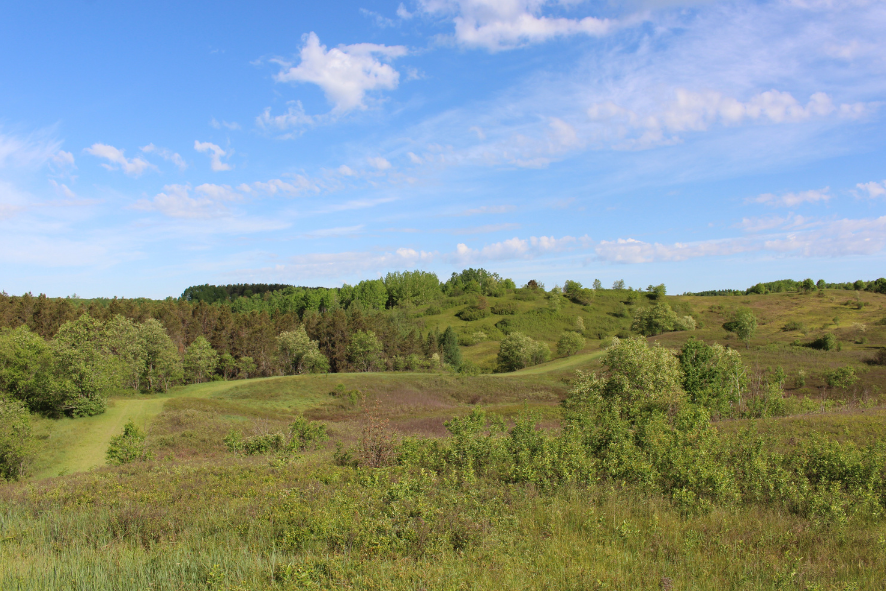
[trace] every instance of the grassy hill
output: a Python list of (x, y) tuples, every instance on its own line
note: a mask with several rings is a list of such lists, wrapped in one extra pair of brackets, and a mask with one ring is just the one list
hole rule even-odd
[[(605, 345), (614, 334), (628, 335), (632, 310), (652, 302), (630, 299), (626, 291), (600, 290), (584, 305), (562, 298), (555, 311), (541, 293), (519, 292), (486, 299), (486, 307), (514, 311), (465, 321), (456, 314), (479, 303), (476, 296), (462, 296), (408, 311), (408, 318), (426, 332), (453, 327), (461, 337), (463, 357), (490, 371), (504, 333), (517, 330), (551, 345), (581, 317), (588, 346), (579, 354), (511, 373), (471, 376), (440, 372), (342, 373), (214, 382), (174, 388), (168, 394), (114, 397), (106, 414), (85, 419), (39, 420), (36, 425), (38, 452), (30, 482), (0, 484), (0, 589), (420, 589), (875, 589), (886, 579), (882, 558), (886, 529), (881, 510), (846, 509), (842, 491), (821, 488), (820, 502), (841, 510), (802, 513), (764, 502), (714, 505), (703, 510), (688, 509), (672, 497), (617, 481), (545, 486), (455, 466), (438, 472), (408, 465), (373, 468), (340, 466), (340, 449), (358, 445), (371, 427), (396, 437), (447, 438), (446, 421), (481, 409), (513, 426), (525, 412), (534, 413), (538, 428), (553, 433), (560, 429), (561, 405), (577, 369), (599, 371)], [(769, 379), (783, 370), (788, 416), (758, 420), (729, 418), (713, 422), (719, 437), (732, 442), (750, 428), (772, 452), (786, 454), (812, 434), (863, 447), (886, 440), (886, 367), (870, 362), (886, 342), (886, 295), (826, 290), (820, 296), (791, 293), (728, 297), (668, 296), (663, 299), (679, 313), (698, 320), (697, 330), (667, 333), (648, 339), (675, 350), (692, 337), (738, 349), (752, 378)], [(233, 455), (222, 440), (233, 429), (250, 436), (282, 431), (299, 416), (327, 424), (330, 442), (290, 458)], [(145, 429), (155, 460), (116, 467), (103, 467), (106, 445), (128, 419)], [(758, 319), (758, 330), (747, 346), (722, 327), (739, 308), (750, 308)], [(828, 371), (851, 366), (859, 380), (845, 389), (828, 385)], [(807, 346), (828, 332), (836, 335), (840, 350), (823, 351)]]

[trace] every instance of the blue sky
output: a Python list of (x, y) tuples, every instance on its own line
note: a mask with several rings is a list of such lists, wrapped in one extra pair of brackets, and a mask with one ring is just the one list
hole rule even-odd
[(177, 297), (187, 285), (251, 282), (336, 286), (407, 269), (433, 270), (444, 279), (461, 268), (482, 266), (521, 282), (624, 281), (635, 288), (666, 282), (669, 293), (750, 285), (786, 277), (843, 281), (886, 275), (886, 2), (862, 0), (787, 0), (768, 2), (517, 0), (410, 0), (402, 2), (157, 2), (140, 5), (93, 0), (76, 2), (31, 2), (5, 6), (0, 36), (0, 291), (67, 296)]

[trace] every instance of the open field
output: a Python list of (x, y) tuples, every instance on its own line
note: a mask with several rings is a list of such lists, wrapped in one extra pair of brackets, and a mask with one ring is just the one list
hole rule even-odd
[[(340, 373), (212, 382), (174, 388), (166, 394), (115, 397), (103, 415), (82, 419), (38, 420), (35, 429), (40, 446), (29, 481), (0, 485), (0, 588), (5, 589), (478, 589), (784, 589), (821, 590), (880, 589), (886, 581), (884, 501), (877, 483), (867, 498), (857, 489), (800, 480), (778, 493), (795, 501), (749, 499), (685, 505), (677, 493), (608, 478), (599, 464), (591, 478), (550, 485), (532, 476), (510, 477), (496, 464), (461, 465), (456, 454), (439, 465), (424, 457), (381, 467), (340, 465), (339, 448), (359, 448), (370, 424), (388, 429), (392, 440), (452, 442), (444, 423), (480, 408), (512, 429), (528, 411), (544, 433), (559, 434), (564, 400), (577, 369), (600, 372), (606, 339), (590, 339), (583, 352), (511, 373), (471, 376), (442, 372)], [(886, 345), (886, 296), (861, 293), (862, 307), (839, 291), (821, 297), (790, 294), (744, 297), (668, 297), (667, 302), (701, 321), (696, 331), (666, 333), (648, 340), (676, 349), (692, 336), (739, 350), (750, 373), (771, 378), (780, 366), (784, 373), (787, 416), (758, 419), (723, 418), (712, 423), (718, 440), (736, 446), (745, 432), (759, 438), (767, 463), (790, 457), (814, 435), (841, 444), (834, 462), (861, 462), (886, 441), (886, 368), (869, 363), (877, 348)], [(325, 423), (331, 441), (290, 458), (233, 455), (223, 440), (233, 429), (248, 437), (285, 431), (299, 416)], [(108, 443), (129, 419), (145, 429), (154, 460), (115, 467), (103, 466)], [(738, 307), (751, 307), (760, 325), (748, 347), (721, 327)], [(860, 380), (846, 389), (827, 386), (826, 372), (846, 365), (855, 369)], [(497, 349), (493, 340), (462, 348), (466, 357), (487, 365)], [(840, 350), (822, 351), (804, 346), (828, 331), (838, 335)], [(452, 321), (463, 334), (476, 325), (446, 315), (440, 312), (438, 329)], [(569, 302), (558, 313), (567, 327), (572, 313), (594, 315)]]

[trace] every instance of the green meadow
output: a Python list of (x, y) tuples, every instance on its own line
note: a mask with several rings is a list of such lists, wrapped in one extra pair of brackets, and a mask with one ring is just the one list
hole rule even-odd
[[(483, 370), (472, 374), (441, 370), (328, 373), (216, 381), (172, 387), (167, 393), (111, 395), (105, 413), (83, 418), (33, 418), (34, 452), (26, 479), (0, 485), (0, 589), (227, 589), (787, 589), (820, 590), (881, 589), (886, 583), (886, 448), (886, 366), (877, 364), (877, 353), (886, 346), (886, 295), (835, 290), (746, 296), (667, 296), (663, 299), (681, 316), (693, 315), (697, 328), (648, 337), (639, 350), (678, 352), (692, 338), (738, 351), (748, 378), (748, 401), (772, 383), (781, 388), (773, 412), (754, 411), (696, 416), (672, 405), (646, 422), (620, 407), (604, 411), (579, 401), (580, 371), (606, 377), (617, 373), (610, 352), (612, 335), (630, 336), (631, 319), (623, 313), (645, 303), (626, 301), (624, 293), (605, 289), (589, 304), (564, 301), (552, 313), (539, 298), (516, 294), (487, 298), (489, 307), (511, 304), (515, 313), (465, 321), (455, 315), (466, 305), (418, 307), (411, 312), (424, 331), (455, 329), (463, 358)], [(558, 336), (575, 325), (581, 316), (586, 345), (580, 352), (507, 373), (491, 373), (503, 334), (501, 320), (555, 350)], [(290, 436), (290, 425), (303, 419), (326, 429), (314, 444), (246, 453), (228, 443), (231, 432), (256, 443)], [(107, 466), (105, 451), (130, 421), (142, 431), (149, 460)], [(745, 342), (723, 327), (741, 308), (754, 311), (757, 331)], [(834, 334), (840, 347), (825, 351), (809, 346), (825, 334)], [(640, 443), (633, 447), (605, 431), (630, 430)], [(855, 381), (835, 385), (833, 371), (851, 367)]]

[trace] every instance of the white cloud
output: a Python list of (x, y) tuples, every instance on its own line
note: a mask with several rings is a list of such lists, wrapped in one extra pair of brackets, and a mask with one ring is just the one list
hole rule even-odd
[(235, 122), (219, 121), (213, 117), (210, 122), (210, 126), (216, 129), (220, 129), (223, 127), (232, 131), (241, 129), (240, 123)]
[(657, 104), (642, 111), (633, 110), (609, 101), (594, 103), (587, 110), (588, 119), (600, 126), (597, 133), (616, 141), (621, 147), (634, 148), (644, 148), (675, 143), (679, 141), (678, 133), (690, 131), (704, 131), (716, 124), (735, 126), (747, 121), (777, 124), (802, 122), (815, 117), (825, 117), (836, 113), (839, 117), (856, 118), (864, 116), (873, 110), (877, 105), (864, 103), (846, 104), (835, 107), (830, 97), (822, 92), (814, 93), (804, 107), (790, 93), (776, 90), (771, 90), (760, 93), (743, 102), (715, 91), (693, 92), (680, 87), (674, 90), (675, 100), (663, 108), (658, 108)]
[(222, 157), (230, 156), (230, 152), (227, 152), (217, 145), (209, 142), (200, 142), (195, 140), (194, 147), (195, 150), (202, 153), (210, 153), (212, 171), (226, 171), (231, 170), (232, 166), (221, 161)]
[(270, 195), (275, 195), (278, 193), (288, 194), (294, 196), (310, 191), (317, 192), (320, 190), (316, 184), (306, 177), (302, 175), (292, 175), (291, 180), (273, 179), (265, 182), (257, 181), (249, 185), (245, 184), (239, 185), (237, 189), (246, 193), (261, 192)]
[[(847, 219), (818, 223), (809, 223), (809, 219), (802, 219), (802, 224), (806, 229), (790, 230), (790, 226), (799, 224), (787, 224), (787, 230), (780, 233), (714, 240), (672, 244), (648, 243), (630, 238), (611, 241), (601, 241), (595, 250), (599, 261), (632, 264), (672, 261), (682, 261), (694, 258), (732, 255), (755, 252), (802, 257), (839, 257), (857, 255), (871, 255), (881, 252), (886, 246), (886, 216), (878, 218), (853, 220)], [(760, 229), (768, 229), (765, 224), (761, 224)]]
[(808, 228), (821, 223), (811, 221), (811, 218), (790, 213), (786, 216), (767, 216), (761, 217), (743, 218), (742, 221), (734, 226), (751, 233), (756, 233), (777, 228), (788, 229), (794, 229), (804, 227)]
[(448, 257), (455, 262), (463, 264), (488, 260), (499, 260), (531, 258), (538, 255), (566, 250), (574, 246), (578, 242), (573, 236), (566, 236), (560, 238), (540, 236), (523, 239), (517, 237), (483, 246), (479, 249), (473, 249), (462, 243), (457, 244), (455, 253)]
[(761, 203), (772, 206), (792, 207), (804, 203), (813, 203), (822, 201), (826, 202), (832, 197), (829, 193), (829, 186), (819, 190), (812, 190), (797, 192), (790, 192), (779, 195), (768, 193), (749, 199), (749, 202)]
[(866, 192), (868, 198), (877, 198), (886, 195), (886, 179), (881, 183), (873, 182), (864, 183), (860, 183), (856, 185), (858, 189), (860, 189)]
[(314, 124), (316, 120), (315, 118), (306, 114), (300, 101), (290, 101), (287, 105), (287, 111), (279, 115), (271, 115), (271, 108), (267, 107), (260, 116), (256, 117), (256, 123), (260, 128), (265, 129), (275, 128), (281, 130), (287, 130), (296, 127), (302, 127)]
[(403, 20), (407, 20), (411, 19), (414, 15), (408, 11), (405, 7), (403, 3), (400, 3), (396, 11), (396, 15)]
[(240, 195), (230, 187), (226, 185), (203, 184), (193, 189), (193, 197), (191, 186), (187, 184), (183, 185), (174, 184), (164, 186), (163, 192), (159, 193), (151, 200), (143, 199), (135, 203), (132, 208), (137, 210), (158, 212), (168, 217), (194, 219), (208, 219), (226, 216), (230, 213), (228, 209), (223, 203), (240, 199)]
[(364, 199), (350, 200), (346, 202), (329, 206), (317, 212), (318, 213), (329, 213), (368, 208), (398, 200), (398, 197), (383, 197), (385, 198), (369, 199)]
[(355, 171), (348, 166), (343, 164), (343, 165), (339, 166), (337, 170), (341, 175), (346, 176), (353, 176), (356, 174)]
[(49, 181), (56, 191), (58, 195), (67, 199), (77, 199), (78, 197), (66, 184), (59, 183), (54, 180), (50, 179)]
[(52, 165), (59, 169), (72, 168), (76, 168), (75, 161), (73, 154), (60, 149), (59, 151), (52, 155), (51, 160)]
[(148, 162), (138, 157), (127, 159), (124, 154), (124, 151), (113, 146), (97, 143), (84, 150), (87, 153), (108, 160), (109, 164), (102, 164), (102, 166), (109, 170), (121, 169), (125, 174), (136, 177), (140, 176), (144, 171), (150, 168), (157, 168)]
[(415, 164), (419, 164), (423, 163), (423, 159), (412, 152), (408, 152), (407, 155), (412, 163)]
[(316, 34), (312, 32), (305, 37), (305, 44), (300, 52), (301, 62), (296, 67), (280, 62), (285, 68), (274, 77), (277, 82), (306, 82), (318, 85), (333, 105), (333, 114), (343, 114), (356, 109), (366, 109), (365, 98), (368, 91), (397, 89), (400, 74), (383, 60), (390, 60), (406, 55), (407, 51), (404, 46), (390, 46), (367, 43), (344, 45), (327, 50), (326, 46), (321, 45)]
[(70, 155), (70, 163), (73, 164), (73, 156), (66, 152), (60, 151), (61, 142), (52, 137), (48, 131), (40, 131), (26, 136), (22, 136), (0, 133), (0, 169), (10, 164), (17, 167), (34, 167), (41, 166), (48, 161), (59, 164), (58, 158), (64, 160)]
[(165, 148), (158, 148), (152, 143), (151, 143), (139, 149), (144, 153), (155, 153), (165, 160), (170, 161), (181, 171), (183, 171), (187, 168), (187, 164), (181, 155)]
[(486, 139), (486, 136), (484, 132), (480, 127), (476, 126), (469, 127), (469, 131), (473, 131), (476, 134), (478, 139), (482, 141)]
[(391, 168), (391, 165), (389, 161), (382, 157), (371, 157), (367, 159), (369, 163), (380, 171), (383, 171)]
[(542, 15), (546, 7), (572, 3), (546, 0), (419, 0), (419, 7), (428, 14), (451, 16), (455, 26), (455, 40), (460, 44), (470, 47), (479, 47), (494, 51), (509, 49), (558, 37), (577, 35), (601, 36), (610, 32), (616, 25), (613, 21), (591, 17), (575, 19)]

